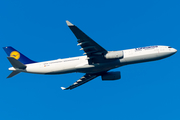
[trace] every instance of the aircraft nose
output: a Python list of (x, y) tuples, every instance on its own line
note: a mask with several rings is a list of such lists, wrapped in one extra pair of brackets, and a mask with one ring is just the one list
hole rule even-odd
[(174, 48), (172, 48), (171, 47), (170, 52), (174, 53), (173, 54), (177, 52), (178, 51)]
[(175, 53), (178, 51), (174, 48), (171, 48), (174, 50), (171, 50)]

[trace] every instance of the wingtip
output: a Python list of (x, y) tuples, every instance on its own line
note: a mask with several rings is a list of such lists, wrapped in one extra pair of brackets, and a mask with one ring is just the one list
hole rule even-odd
[(70, 26), (74, 26), (72, 23), (67, 20), (66, 21), (67, 25)]
[(65, 87), (61, 87), (62, 91), (63, 90), (67, 89)]

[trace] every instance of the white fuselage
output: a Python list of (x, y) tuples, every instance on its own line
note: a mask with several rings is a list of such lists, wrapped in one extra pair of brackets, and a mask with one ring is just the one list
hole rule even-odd
[(119, 59), (115, 59), (107, 62), (108, 63), (98, 63), (90, 65), (88, 63), (87, 56), (73, 57), (72, 58), (60, 59), (49, 61), (41, 62), (30, 64), (26, 64), (27, 68), (23, 70), (21, 69), (12, 68), (14, 67), (9, 68), (9, 70), (24, 72), (30, 73), (43, 74), (62, 74), (75, 72), (90, 73), (95, 73), (103, 71), (107, 71), (121, 66), (131, 64), (144, 62), (162, 59), (172, 55), (177, 51), (176, 49), (166, 46), (149, 46), (151, 47), (147, 47), (137, 48), (133, 49), (123, 50), (123, 58)]

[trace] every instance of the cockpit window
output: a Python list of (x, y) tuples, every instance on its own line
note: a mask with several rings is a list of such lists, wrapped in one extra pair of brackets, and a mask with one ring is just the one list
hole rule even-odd
[(173, 48), (169, 46), (168, 48)]

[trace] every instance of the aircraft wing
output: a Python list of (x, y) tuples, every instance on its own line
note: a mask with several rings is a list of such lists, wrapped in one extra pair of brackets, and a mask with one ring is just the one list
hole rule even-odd
[(98, 75), (86, 74), (78, 80), (73, 84), (66, 88), (65, 87), (61, 87), (62, 90), (66, 90), (70, 89), (70, 90), (75, 88), (85, 83), (86, 83), (95, 78), (99, 76)]
[(84, 50), (85, 53), (83, 54), (86, 54), (88, 58), (89, 64), (99, 63), (104, 61), (104, 56), (107, 52), (107, 50), (106, 50), (98, 44), (83, 32), (77, 27), (68, 21), (66, 21), (66, 22), (68, 26), (74, 34), (78, 40), (77, 43), (78, 41), (78, 46), (79, 44), (82, 48), (79, 50)]

